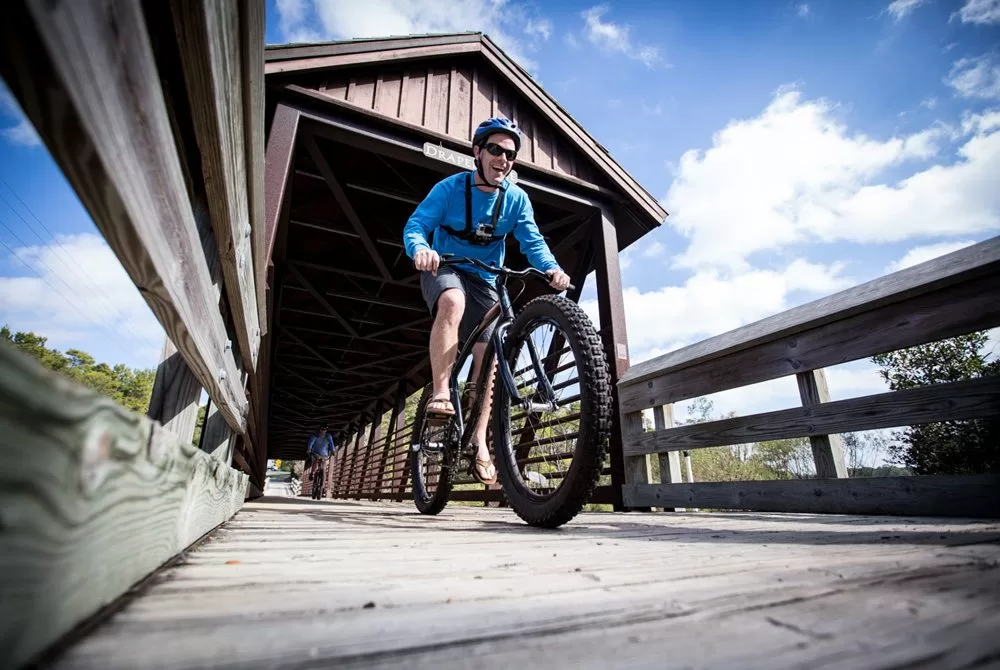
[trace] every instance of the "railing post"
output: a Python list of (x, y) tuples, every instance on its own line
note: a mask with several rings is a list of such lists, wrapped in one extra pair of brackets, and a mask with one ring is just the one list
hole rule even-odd
[[(600, 330), (610, 371), (613, 402), (611, 436), (609, 444), (613, 506), (616, 511), (623, 510), (622, 487), (626, 482), (625, 466), (622, 448), (622, 426), (618, 408), (617, 382), (630, 366), (618, 251), (617, 235), (612, 214), (606, 207), (602, 207), (600, 212), (595, 214), (593, 221), (597, 246), (596, 261), (596, 281), (599, 306)], [(641, 414), (638, 419), (639, 431), (642, 430)]]
[[(404, 424), (399, 423), (400, 417), (405, 414), (406, 391), (406, 379), (401, 379), (398, 384), (396, 393), (394, 397), (394, 404), (388, 427), (378, 474), (375, 500), (381, 500), (382, 495), (385, 484), (386, 467), (390, 454), (394, 455), (398, 433)], [(395, 478), (390, 478), (390, 488)]]
[[(679, 452), (658, 453), (659, 476), (661, 484), (676, 484), (682, 482), (680, 458)], [(674, 427), (673, 412), (673, 404), (653, 407), (654, 429), (658, 431)], [(685, 511), (684, 508), (663, 508), (663, 511)]]
[[(810, 437), (817, 478), (844, 478), (848, 477), (843, 451), (843, 442), (840, 435), (820, 435)], [(831, 401), (824, 370), (817, 369), (811, 371), (796, 373), (796, 377), (803, 406), (807, 407)]]
[[(624, 458), (624, 465), (625, 485), (639, 485), (651, 483), (652, 479), (651, 456), (646, 454), (637, 456), (629, 456)], [(622, 419), (623, 434), (626, 438), (642, 434), (644, 430), (642, 412), (636, 411), (625, 415)], [(630, 511), (651, 511), (650, 507), (629, 507)]]
[(200, 383), (168, 336), (165, 341), (153, 387), (147, 414), (152, 419), (160, 422), (164, 428), (186, 443), (192, 442), (197, 420), (198, 404), (202, 388)]
[(359, 484), (356, 494), (356, 499), (361, 499), (367, 493), (367, 489), (371, 478), (371, 474), (369, 469), (372, 455), (375, 445), (381, 436), (381, 419), (383, 414), (381, 401), (377, 401), (374, 409), (371, 426), (366, 447), (361, 471), (359, 475)]

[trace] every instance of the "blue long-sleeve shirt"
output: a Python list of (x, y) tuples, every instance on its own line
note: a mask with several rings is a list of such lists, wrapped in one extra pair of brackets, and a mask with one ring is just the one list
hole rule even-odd
[(328, 432), (324, 438), (320, 438), (316, 435), (311, 435), (308, 442), (307, 452), (314, 453), (322, 457), (331, 456), (337, 451), (331, 434)]
[[(485, 246), (474, 245), (454, 236), (440, 226), (445, 225), (456, 230), (464, 230), (466, 226), (466, 205), (465, 196), (467, 173), (461, 172), (439, 181), (411, 215), (403, 231), (404, 252), (412, 259), (420, 248), (432, 249), (440, 254), (452, 254), (459, 257), (474, 257), (489, 265), (502, 266), (505, 255), (505, 243), (501, 239)], [(494, 236), (512, 234), (519, 243), (521, 250), (532, 266), (544, 272), (560, 268), (539, 230), (534, 218), (533, 208), (526, 192), (517, 185), (506, 182), (507, 189)], [(490, 222), (499, 191), (486, 192), (473, 185), (471, 191), (471, 219), (473, 230), (480, 222)], [(480, 277), (490, 285), (495, 285), (496, 276), (469, 265), (457, 266)]]

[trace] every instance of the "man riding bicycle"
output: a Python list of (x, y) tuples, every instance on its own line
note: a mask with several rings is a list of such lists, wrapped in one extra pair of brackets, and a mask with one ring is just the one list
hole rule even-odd
[(322, 496), (323, 463), (335, 454), (336, 448), (332, 435), (328, 431), (328, 427), (324, 424), (316, 434), (310, 436), (307, 445), (307, 457), (304, 470), (309, 470), (310, 466), (314, 466), (311, 475), (313, 499), (318, 499)]
[[(422, 294), (434, 319), (429, 345), (433, 382), (433, 395), (426, 408), (427, 414), (447, 419), (454, 415), (455, 409), (450, 399), (449, 376), (457, 355), (459, 342), (469, 336), (498, 298), (495, 288), (495, 276), (471, 265), (457, 265), (440, 268), (440, 254), (476, 258), (489, 265), (501, 266), (504, 260), (506, 236), (512, 233), (532, 266), (546, 273), (552, 288), (560, 292), (569, 286), (570, 278), (559, 266), (535, 223), (532, 205), (526, 192), (507, 180), (521, 145), (520, 131), (514, 122), (501, 117), (488, 119), (479, 125), (471, 141), (476, 171), (456, 174), (439, 181), (410, 216), (403, 233), (405, 251), (421, 274)], [(496, 471), (491, 460), (486, 438), (491, 405), (494, 365), (490, 369), (485, 389), (478, 389), (469, 383), (470, 405), (478, 392), (484, 393), (482, 410), (476, 422), (472, 440), (476, 453), (474, 475), (482, 484), (496, 483)], [(478, 379), (484, 356), (492, 331), (492, 327), (484, 330), (473, 349), (472, 379)]]

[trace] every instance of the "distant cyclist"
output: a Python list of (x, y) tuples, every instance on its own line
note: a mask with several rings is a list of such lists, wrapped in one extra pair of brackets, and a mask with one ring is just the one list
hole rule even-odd
[[(531, 265), (547, 274), (552, 287), (560, 292), (569, 286), (570, 278), (559, 266), (535, 223), (532, 205), (526, 192), (507, 180), (521, 145), (520, 131), (513, 121), (500, 117), (487, 119), (479, 125), (471, 142), (476, 171), (455, 174), (438, 182), (409, 218), (403, 233), (405, 251), (421, 274), (422, 294), (434, 318), (429, 348), (433, 380), (433, 395), (425, 411), (429, 414), (449, 419), (456, 412), (449, 395), (449, 375), (458, 353), (459, 338), (466, 339), (498, 298), (495, 288), (495, 277), (472, 266), (439, 267), (441, 253), (477, 258), (485, 263), (499, 266), (503, 264), (507, 234), (513, 234)], [(496, 471), (491, 460), (486, 438), (491, 405), (493, 369), (487, 379), (483, 407), (472, 439), (477, 451), (474, 475), (482, 484), (496, 483)], [(477, 379), (492, 329), (486, 328), (473, 349), (472, 379)], [(474, 394), (481, 390), (471, 387), (469, 405), (475, 402)]]
[(328, 431), (328, 427), (325, 425), (320, 428), (318, 432), (310, 436), (307, 445), (307, 457), (305, 467), (307, 471), (311, 466), (315, 466), (312, 473), (313, 481), (313, 499), (318, 498), (321, 491), (317, 490), (316, 481), (322, 486), (323, 462), (332, 457), (336, 452), (336, 447), (332, 436)]

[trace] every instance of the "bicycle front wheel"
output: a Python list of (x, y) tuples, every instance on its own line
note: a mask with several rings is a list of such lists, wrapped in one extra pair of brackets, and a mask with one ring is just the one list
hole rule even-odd
[(495, 382), (493, 423), (496, 460), (505, 495), (514, 511), (529, 525), (554, 528), (572, 520), (589, 500), (599, 480), (608, 448), (611, 422), (611, 383), (606, 360), (599, 336), (587, 316), (577, 304), (562, 296), (548, 295), (531, 300), (517, 316), (507, 336), (503, 355), (514, 377), (515, 384), (524, 402), (516, 403), (499, 373)]

